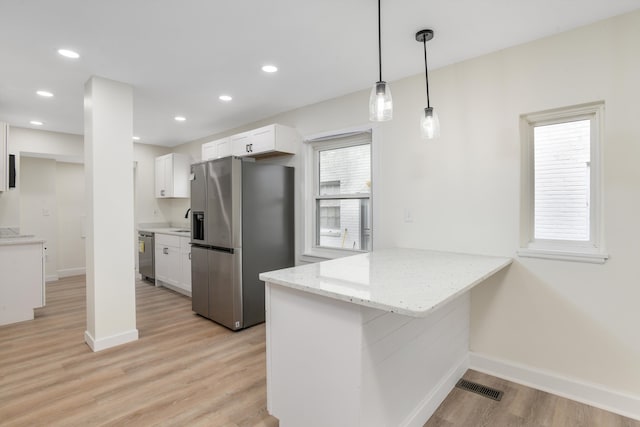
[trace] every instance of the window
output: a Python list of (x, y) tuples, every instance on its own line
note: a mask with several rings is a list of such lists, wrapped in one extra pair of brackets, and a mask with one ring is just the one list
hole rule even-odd
[(307, 254), (323, 257), (338, 257), (346, 251), (370, 251), (372, 246), (371, 214), (372, 190), (372, 176), (371, 131), (359, 131), (346, 134), (324, 136), (310, 141), (307, 166), (309, 201), (307, 208), (307, 242), (305, 250)]
[(600, 154), (603, 108), (603, 103), (585, 105), (522, 116), (523, 156), (523, 208), (524, 238), (518, 255), (591, 262), (604, 262), (608, 256), (603, 253), (600, 218)]

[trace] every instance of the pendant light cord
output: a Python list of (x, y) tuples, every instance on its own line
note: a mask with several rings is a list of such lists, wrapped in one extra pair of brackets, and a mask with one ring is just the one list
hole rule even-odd
[(428, 74), (427, 59), (426, 42), (426, 38), (427, 37), (423, 38), (424, 53), (425, 67), (425, 75), (426, 85), (427, 103), (428, 108), (430, 108), (429, 91)]
[(378, 34), (379, 56), (379, 81), (382, 81), (382, 70), (381, 51), (381, 8), (380, 3), (381, 5), (381, 0), (378, 0)]

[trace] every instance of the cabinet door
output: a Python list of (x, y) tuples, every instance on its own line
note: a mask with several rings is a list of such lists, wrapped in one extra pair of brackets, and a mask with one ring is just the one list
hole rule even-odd
[(205, 161), (218, 158), (218, 144), (214, 141), (202, 145), (202, 161)]
[(273, 151), (275, 150), (275, 127), (272, 125), (261, 128), (253, 130), (251, 133), (250, 141), (253, 154), (255, 154)]
[(167, 256), (163, 250), (165, 246), (156, 243), (155, 248), (155, 276), (156, 280), (159, 280), (165, 282), (167, 281), (167, 263), (165, 257)]
[(165, 283), (178, 286), (181, 280), (181, 260), (179, 248), (156, 243), (155, 260), (155, 265), (156, 279)]
[(181, 253), (181, 261), (182, 275), (180, 283), (180, 287), (185, 290), (191, 292), (191, 252)]
[(168, 256), (166, 256), (166, 260), (168, 268), (167, 274), (167, 278), (166, 282), (170, 284), (175, 286), (179, 286), (181, 282), (182, 278), (181, 260), (180, 249), (176, 247), (169, 247), (166, 247), (168, 250)]
[(181, 268), (182, 272), (180, 283), (180, 287), (185, 290), (191, 292), (191, 253), (190, 238), (185, 237), (181, 237), (180, 240), (181, 264)]
[(166, 156), (162, 156), (155, 159), (155, 194), (156, 198), (167, 197), (166, 192), (167, 194), (166, 170), (165, 172), (166, 164)]
[(217, 158), (221, 158), (226, 157), (232, 155), (232, 146), (231, 142), (229, 138), (224, 138), (226, 139), (220, 140), (218, 141), (216, 145), (217, 154)]
[(238, 134), (231, 137), (232, 150), (233, 156), (246, 156), (252, 154), (252, 150), (249, 131), (244, 133)]

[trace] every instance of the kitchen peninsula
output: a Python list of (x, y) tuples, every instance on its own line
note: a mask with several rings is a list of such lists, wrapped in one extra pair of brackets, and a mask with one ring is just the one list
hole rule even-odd
[(407, 249), (386, 249), (324, 262), (264, 273), (259, 276), (266, 284), (267, 359), (267, 410), (280, 420), (280, 426), (422, 426), (435, 410), (468, 367), (470, 300), (470, 289), (512, 263), (510, 258)]
[(4, 325), (34, 319), (34, 308), (42, 307), (45, 303), (44, 258), (44, 240), (32, 236), (15, 234), (6, 234), (3, 228), (0, 232), (0, 270), (3, 276), (0, 282), (0, 325)]

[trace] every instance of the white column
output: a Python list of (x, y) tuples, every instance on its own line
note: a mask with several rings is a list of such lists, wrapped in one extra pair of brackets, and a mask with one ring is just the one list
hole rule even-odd
[(87, 296), (87, 329), (85, 333), (85, 341), (95, 352), (131, 341), (137, 340), (135, 292), (135, 263), (132, 255), (134, 251), (131, 233), (134, 228), (132, 114), (132, 88), (128, 85), (94, 76), (86, 82), (84, 103), (85, 133), (84, 143), (87, 209), (86, 264)]

